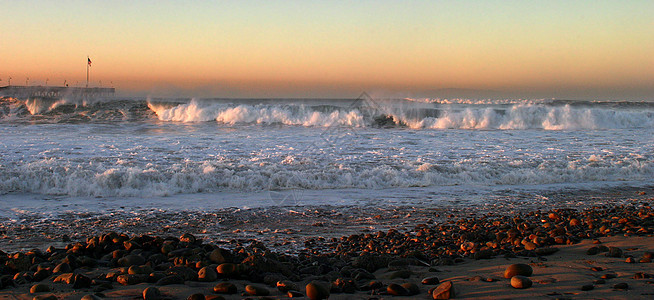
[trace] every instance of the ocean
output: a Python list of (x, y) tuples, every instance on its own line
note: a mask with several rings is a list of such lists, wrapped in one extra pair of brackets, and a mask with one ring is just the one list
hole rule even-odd
[(20, 223), (30, 219), (51, 219), (66, 214), (112, 215), (118, 212), (143, 216), (153, 212), (198, 212), (288, 207), (306, 207), (381, 208), (395, 206), (428, 207), (456, 207), (469, 210), (493, 209), (505, 201), (542, 208), (555, 201), (588, 202), (588, 197), (569, 198), (592, 191), (636, 190), (654, 186), (654, 103), (548, 100), (490, 100), (392, 99), (371, 97), (364, 93), (357, 99), (210, 99), (132, 98), (88, 101), (3, 99), (0, 104), (0, 217), (7, 222)]

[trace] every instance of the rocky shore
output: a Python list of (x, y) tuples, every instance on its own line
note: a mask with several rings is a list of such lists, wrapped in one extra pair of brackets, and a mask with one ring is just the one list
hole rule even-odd
[[(295, 245), (294, 251), (285, 251), (254, 238), (216, 242), (203, 239), (199, 228), (187, 226), (189, 232), (178, 235), (131, 234), (113, 231), (71, 240), (64, 245), (10, 253), (0, 252), (0, 299), (224, 299), (305, 297), (311, 299), (365, 299), (408, 298), (431, 299), (466, 298), (517, 298), (532, 297), (548, 299), (581, 298), (651, 299), (654, 295), (654, 266), (651, 262), (654, 254), (654, 199), (644, 196), (628, 203), (592, 207), (531, 210), (511, 215), (488, 212), (478, 215), (441, 213), (438, 218), (413, 218), (414, 222), (366, 232), (303, 239), (303, 245)], [(310, 227), (319, 231), (326, 225), (314, 220)]]

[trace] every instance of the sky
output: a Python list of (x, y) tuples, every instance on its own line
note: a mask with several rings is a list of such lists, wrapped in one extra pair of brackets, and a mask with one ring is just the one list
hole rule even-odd
[(451, 97), (549, 98), (627, 100), (654, 100), (654, 1), (556, 1), (393, 1), (387, 0), (331, 1), (90, 1), (60, 1), (0, 0), (0, 86), (6, 85), (10, 76), (11, 84), (60, 85), (66, 80), (71, 85), (85, 85), (87, 55), (91, 60), (91, 86), (114, 86), (121, 95), (212, 97), (356, 97), (363, 91), (391, 96), (444, 98)]

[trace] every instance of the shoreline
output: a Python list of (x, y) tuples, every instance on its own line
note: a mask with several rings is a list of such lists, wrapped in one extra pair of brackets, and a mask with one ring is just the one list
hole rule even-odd
[[(228, 235), (222, 240), (212, 240), (200, 228), (216, 220), (197, 221), (208, 215), (191, 216), (179, 224), (157, 224), (157, 215), (129, 225), (130, 220), (112, 220), (127, 225), (120, 233), (133, 232), (130, 236), (115, 234), (89, 234), (80, 242), (69, 241), (65, 250), (60, 246), (48, 251), (31, 251), (2, 255), (5, 266), (3, 272), (15, 285), (0, 290), (0, 299), (31, 299), (40, 294), (29, 294), (29, 288), (39, 282), (51, 288), (57, 297), (67, 299), (79, 299), (82, 295), (100, 293), (108, 298), (137, 298), (148, 287), (156, 287), (169, 299), (183, 299), (197, 292), (212, 296), (215, 284), (228, 282), (237, 286), (237, 294), (221, 295), (227, 299), (240, 299), (246, 284), (255, 284), (277, 297), (285, 296), (274, 285), (279, 281), (289, 281), (304, 295), (306, 283), (314, 281), (333, 286), (330, 299), (405, 297), (433, 299), (427, 290), (439, 284), (420, 284), (423, 278), (437, 276), (440, 282), (449, 281), (454, 284), (457, 298), (585, 298), (634, 299), (651, 297), (653, 284), (651, 256), (654, 251), (654, 213), (651, 208), (654, 198), (645, 194), (634, 200), (581, 209), (549, 207), (545, 210), (516, 210), (513, 216), (506, 214), (473, 214), (460, 209), (457, 214), (446, 208), (438, 212), (407, 208), (372, 211), (348, 208), (349, 214), (324, 208), (295, 212), (296, 218), (286, 222), (305, 221), (293, 232), (253, 230), (261, 235), (292, 236), (286, 239), (269, 239), (248, 235), (238, 239)], [(64, 260), (72, 263), (71, 273), (85, 275), (92, 283), (73, 290), (74, 283), (52, 283), (60, 275), (51, 274), (34, 283), (37, 264), (47, 274)], [(514, 289), (501, 274), (508, 265), (520, 262), (533, 267), (532, 288)], [(288, 217), (290, 213), (277, 214), (273, 211), (252, 210), (249, 215), (222, 219), (224, 228), (237, 224), (254, 228), (259, 220), (269, 219), (271, 223)], [(149, 273), (130, 277), (127, 263), (119, 263), (120, 258), (139, 256), (134, 266), (150, 265)], [(392, 284), (411, 283), (420, 289), (417, 295), (390, 296)], [(156, 285), (156, 281), (167, 276), (187, 276), (172, 285)], [(223, 262), (238, 266), (235, 272), (230, 274), (213, 272)], [(303, 242), (303, 249), (284, 252), (283, 246)], [(198, 280), (203, 273), (217, 274), (206, 283)], [(351, 223), (360, 223), (359, 227), (338, 225), (339, 217)], [(127, 286), (119, 283), (119, 273), (132, 280)], [(152, 224), (143, 232), (135, 231), (143, 222)], [(151, 230), (158, 225), (162, 228), (169, 226), (168, 233)], [(611, 278), (602, 283), (596, 282), (608, 273)], [(170, 245), (167, 254), (162, 256), (164, 244)], [(589, 255), (599, 246), (604, 252)], [(211, 255), (216, 249), (221, 254), (219, 259)], [(94, 227), (100, 232), (101, 220)], [(616, 285), (627, 283), (626, 290)], [(81, 235), (67, 238), (82, 239)], [(176, 234), (183, 231), (194, 234)], [(3, 286), (11, 281), (4, 279)], [(333, 220), (321, 224), (321, 220)]]

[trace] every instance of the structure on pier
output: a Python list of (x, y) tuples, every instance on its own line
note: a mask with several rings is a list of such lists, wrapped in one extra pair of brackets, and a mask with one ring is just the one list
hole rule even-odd
[(90, 88), (86, 87), (71, 87), (49, 86), (19, 86), (11, 85), (9, 86), (0, 87), (0, 97), (10, 97), (20, 99), (32, 99), (36, 98), (49, 99), (63, 99), (65, 98), (70, 100), (87, 99), (110, 98), (114, 96), (115, 92), (115, 88), (104, 88), (94, 87)]

